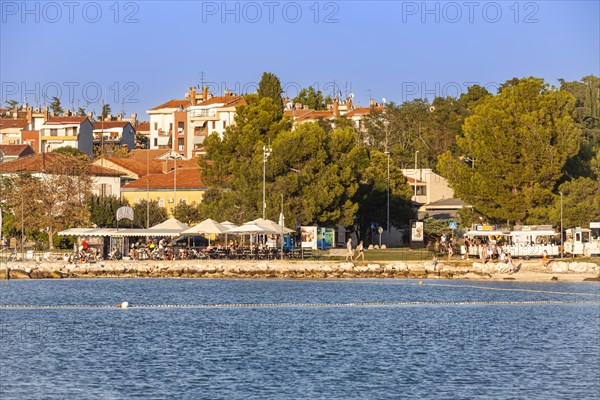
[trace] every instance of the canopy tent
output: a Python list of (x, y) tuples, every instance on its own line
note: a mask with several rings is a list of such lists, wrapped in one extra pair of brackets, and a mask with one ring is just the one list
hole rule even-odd
[(224, 226), (216, 221), (210, 219), (206, 219), (200, 223), (182, 232), (183, 235), (206, 234), (219, 234), (227, 232), (229, 229)]
[(186, 230), (190, 228), (190, 226), (180, 221), (173, 217), (169, 218), (169, 219), (146, 230), (148, 236), (169, 236), (174, 237), (179, 236)]
[[(226, 233), (229, 229), (215, 221), (211, 219), (207, 219), (196, 225), (182, 232), (182, 235), (207, 234), (217, 234)], [(209, 247), (210, 245), (210, 236), (209, 239)]]
[(246, 223), (242, 225), (231, 229), (227, 231), (227, 233), (254, 234), (274, 234), (278, 232), (268, 228), (262, 227), (256, 224), (252, 223)]
[(220, 224), (228, 229), (230, 229), (238, 227), (239, 226), (229, 221), (223, 221), (225, 222), (221, 222)]
[[(248, 222), (251, 224), (255, 224), (263, 228), (274, 231), (274, 233), (281, 234), (282, 230), (282, 226), (271, 220), (267, 219), (258, 218), (258, 219)], [(283, 228), (283, 233), (285, 234), (294, 232), (294, 230), (284, 227)]]

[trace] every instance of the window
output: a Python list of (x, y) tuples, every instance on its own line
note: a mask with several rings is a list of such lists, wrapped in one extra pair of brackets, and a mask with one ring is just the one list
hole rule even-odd
[(158, 124), (156, 121), (154, 124), (154, 130), (158, 130)]
[(173, 123), (169, 123), (169, 132), (172, 132), (173, 128)]
[(76, 127), (74, 127), (73, 130), (73, 136), (77, 136), (78, 132), (78, 128)]
[(159, 198), (161, 199), (158, 199), (158, 206), (160, 207), (164, 207), (164, 203), (165, 203), (163, 198)]
[(417, 186), (416, 189), (416, 194), (419, 196), (425, 196), (427, 193), (426, 186), (424, 185), (420, 186)]
[(178, 133), (183, 133), (184, 129), (184, 122), (178, 122)]
[(223, 121), (223, 128), (224, 130), (227, 126), (227, 121)]
[(58, 134), (58, 130), (56, 129), (50, 129), (50, 136), (57, 136)]
[(157, 147), (158, 145), (158, 139), (156, 138), (154, 138), (154, 147)]
[(179, 138), (178, 141), (178, 149), (179, 151), (183, 151), (185, 149), (184, 144), (184, 140), (183, 138)]
[(111, 185), (107, 184), (101, 184), (100, 187), (100, 196), (104, 197), (111, 196), (112, 194), (112, 189)]
[(216, 121), (212, 121), (212, 129), (214, 130), (216, 126)]

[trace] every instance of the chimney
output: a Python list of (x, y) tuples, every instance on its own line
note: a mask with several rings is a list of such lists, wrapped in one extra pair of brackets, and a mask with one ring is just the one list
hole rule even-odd
[(16, 118), (14, 119), (18, 118), (18, 108), (19, 107), (15, 106), (13, 112), (12, 111), (13, 117), (14, 118)]
[(353, 109), (352, 98), (353, 97), (348, 97), (347, 100), (347, 111), (351, 111)]
[(117, 117), (117, 121), (122, 121), (122, 114), (118, 114)]
[(112, 121), (112, 116), (111, 114), (107, 114), (106, 119), (105, 117), (105, 121)]
[(49, 120), (49, 111), (47, 106), (45, 106), (44, 108), (43, 106), (43, 111), (42, 111), (44, 115), (44, 122), (48, 120)]
[(202, 101), (204, 101), (208, 100), (209, 93), (208, 92), (208, 87), (204, 86), (202, 88)]
[(196, 95), (196, 90), (194, 86), (191, 86), (190, 89), (189, 94), (189, 98), (190, 104), (195, 105), (197, 104)]
[(71, 111), (67, 109), (68, 110), (64, 110), (64, 116), (66, 117), (70, 117), (71, 115)]
[(370, 99), (370, 107), (376, 107), (377, 104), (376, 103), (374, 99)]
[(224, 92), (224, 96), (226, 97), (230, 95), (230, 91), (227, 89), (225, 89)]
[(28, 124), (30, 129), (33, 129), (33, 111), (31, 107), (28, 107), (27, 112), (27, 118)]
[(89, 121), (93, 123), (93, 111), (92, 113), (91, 111), (87, 113), (87, 117)]
[(132, 125), (135, 127), (137, 124), (137, 113), (132, 113), (131, 120), (130, 120)]

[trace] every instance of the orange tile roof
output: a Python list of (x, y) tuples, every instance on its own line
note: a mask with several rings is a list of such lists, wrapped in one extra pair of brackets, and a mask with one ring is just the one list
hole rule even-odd
[(162, 161), (158, 160), (150, 159), (147, 164), (145, 159), (127, 158), (107, 158), (106, 160), (113, 163), (122, 168), (132, 172), (139, 176), (146, 175), (147, 171), (151, 174), (154, 173), (162, 173)]
[(118, 128), (124, 127), (131, 122), (127, 121), (98, 121), (93, 123), (94, 129), (109, 129), (117, 127)]
[(134, 149), (129, 152), (129, 157), (127, 158), (134, 159), (140, 159), (145, 160), (149, 158), (150, 160), (157, 159), (162, 156), (171, 151), (170, 149)]
[(6, 156), (20, 156), (27, 150), (27, 154), (34, 154), (35, 152), (31, 146), (27, 144), (0, 144), (0, 151)]
[(242, 100), (244, 100), (243, 96), (234, 96), (231, 95), (227, 96), (216, 96), (209, 99), (198, 104), (196, 105), (199, 106), (205, 106), (215, 104), (223, 103), (224, 108), (225, 107), (229, 107), (233, 105), (233, 103), (238, 103)]
[(73, 116), (67, 117), (63, 116), (61, 117), (53, 117), (44, 123), (48, 125), (55, 124), (79, 124), (83, 122), (88, 118), (84, 116)]
[(152, 110), (159, 110), (165, 108), (176, 108), (181, 107), (185, 108), (189, 106), (190, 106), (190, 101), (186, 99), (180, 100), (173, 99), (151, 109)]
[(137, 124), (135, 127), (136, 131), (141, 132), (146, 131), (150, 131), (150, 123), (146, 121), (147, 122), (142, 122)]
[[(49, 173), (51, 174), (61, 170), (64, 165), (70, 163), (73, 157), (58, 153), (39, 153), (31, 156), (18, 159), (9, 163), (3, 164), (0, 168), (0, 173), (19, 173), (23, 172), (34, 173)], [(98, 166), (93, 164), (89, 164), (88, 171), (91, 175), (98, 176), (118, 176), (122, 175), (120, 172), (110, 169)]]
[[(139, 189), (146, 190), (148, 184), (148, 189), (173, 189), (175, 182), (175, 171), (172, 171), (166, 174), (152, 174), (148, 175), (149, 183), (146, 182), (146, 177), (141, 178), (127, 184), (122, 187), (122, 191), (135, 191)], [(207, 189), (201, 178), (201, 173), (199, 168), (177, 168), (176, 173), (176, 186), (178, 190), (181, 189)]]
[(0, 118), (0, 129), (18, 128), (21, 129), (25, 128), (28, 124), (28, 120), (27, 119), (5, 118)]
[(358, 107), (353, 110), (350, 111), (345, 114), (347, 117), (351, 117), (361, 115), (366, 115), (370, 113), (372, 109), (374, 109), (380, 111), (385, 109), (386, 108), (382, 106), (379, 106), (375, 107)]
[(311, 112), (303, 114), (302, 116), (296, 116), (295, 118), (295, 122), (303, 122), (307, 121), (316, 120), (320, 118), (324, 119), (333, 118), (334, 116), (333, 110), (318, 110), (320, 111), (311, 110)]

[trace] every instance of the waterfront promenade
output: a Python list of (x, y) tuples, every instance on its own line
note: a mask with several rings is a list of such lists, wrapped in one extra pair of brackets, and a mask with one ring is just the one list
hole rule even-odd
[(457, 261), (441, 262), (424, 261), (354, 262), (309, 260), (299, 261), (280, 260), (262, 261), (223, 261), (219, 260), (143, 261), (124, 260), (114, 261), (99, 261), (94, 263), (70, 264), (64, 261), (41, 262), (29, 261), (3, 262), (0, 266), (0, 279), (52, 279), (75, 278), (185, 278), (220, 279), (272, 278), (279, 279), (347, 279), (370, 278), (410, 279), (512, 280), (523, 282), (571, 281), (600, 280), (600, 264), (597, 260), (587, 261), (580, 261), (576, 259), (554, 260), (544, 269), (541, 260), (515, 260), (515, 272), (511, 274), (504, 263), (500, 262)]

